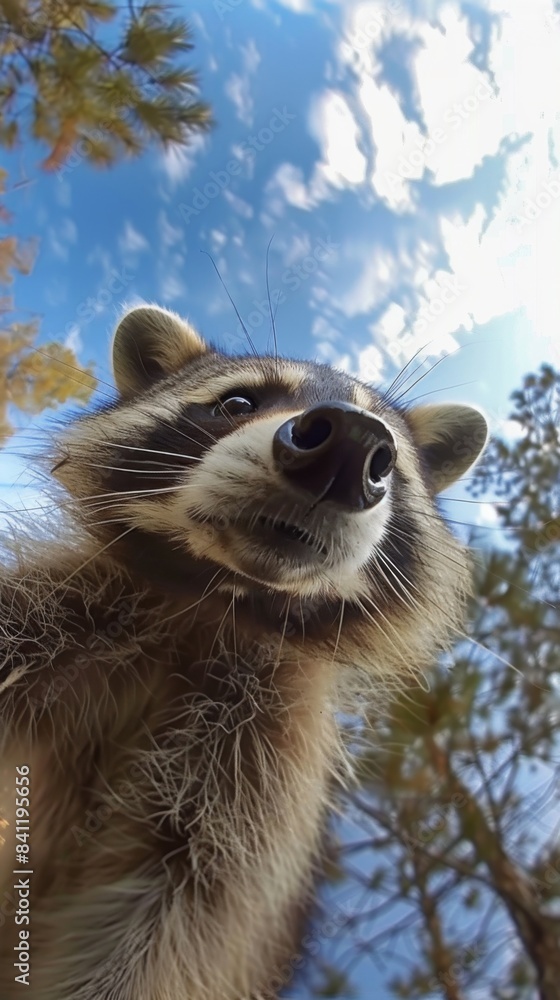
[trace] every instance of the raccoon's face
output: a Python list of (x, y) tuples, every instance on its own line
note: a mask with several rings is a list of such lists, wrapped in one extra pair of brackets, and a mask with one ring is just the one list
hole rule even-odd
[(452, 542), (434, 504), (433, 496), (463, 474), (481, 452), (486, 438), (486, 423), (480, 412), (462, 405), (425, 406), (407, 412), (399, 411), (368, 385), (322, 364), (256, 356), (228, 357), (207, 345), (187, 323), (168, 311), (142, 306), (124, 316), (114, 340), (114, 372), (120, 396), (117, 404), (75, 424), (67, 436), (58, 476), (83, 503), (84, 516), (110, 537), (122, 536), (128, 559), (153, 579), (179, 589), (194, 579), (242, 594), (272, 591), (317, 601), (352, 602), (377, 595), (378, 606), (421, 584)]

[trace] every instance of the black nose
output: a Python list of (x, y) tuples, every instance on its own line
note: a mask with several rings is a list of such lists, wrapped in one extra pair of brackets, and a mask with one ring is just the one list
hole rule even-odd
[(315, 405), (302, 414), (283, 423), (275, 433), (273, 441), (273, 455), (282, 472), (289, 480), (312, 496), (316, 503), (327, 499), (347, 509), (361, 510), (373, 507), (385, 493), (387, 477), (396, 462), (396, 441), (383, 421), (366, 411), (345, 402), (330, 402)]

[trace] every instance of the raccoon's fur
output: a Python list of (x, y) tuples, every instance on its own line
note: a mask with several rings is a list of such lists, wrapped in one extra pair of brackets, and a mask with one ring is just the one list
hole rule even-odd
[[(321, 364), (252, 355), (229, 358), (206, 344), (187, 322), (166, 311), (144, 306), (125, 315), (114, 338), (114, 368), (119, 400), (73, 423), (61, 436), (52, 462), (61, 495), (50, 538), (15, 537), (0, 583), (0, 813), (7, 820), (0, 857), (0, 997), (11, 1000), (23, 995), (15, 948), (20, 930), (29, 929), (30, 973), (26, 995), (34, 1000), (245, 1000), (274, 996), (284, 981), (313, 876), (333, 787), (352, 773), (338, 725), (338, 710), (355, 712), (420, 677), (461, 624), (469, 577), (465, 553), (443, 522), (433, 496), (463, 474), (481, 452), (487, 433), (483, 416), (469, 407), (449, 405), (402, 408), (360, 381)], [(16, 837), (16, 775), (29, 767), (30, 925), (13, 915), (18, 903)]]

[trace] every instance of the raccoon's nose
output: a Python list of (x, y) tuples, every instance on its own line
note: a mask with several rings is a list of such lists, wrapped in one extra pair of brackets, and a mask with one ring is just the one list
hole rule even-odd
[(315, 405), (302, 414), (283, 423), (275, 433), (273, 441), (273, 455), (283, 474), (293, 483), (312, 496), (316, 502), (329, 500), (348, 510), (363, 510), (373, 507), (386, 492), (387, 478), (396, 461), (396, 442), (386, 424), (369, 412), (344, 402), (330, 402)]

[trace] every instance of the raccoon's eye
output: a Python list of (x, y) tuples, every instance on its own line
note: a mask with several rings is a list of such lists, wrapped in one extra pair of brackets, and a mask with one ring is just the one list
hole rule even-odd
[(224, 397), (213, 409), (213, 415), (217, 416), (225, 414), (232, 416), (246, 415), (256, 411), (256, 405), (253, 399), (247, 396), (232, 393), (232, 394)]

